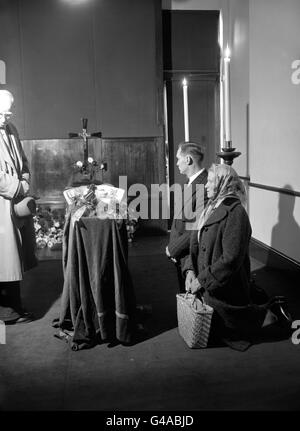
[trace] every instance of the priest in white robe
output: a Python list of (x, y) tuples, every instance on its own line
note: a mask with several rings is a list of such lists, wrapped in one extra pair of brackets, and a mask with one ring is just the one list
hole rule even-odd
[(10, 109), (13, 102), (13, 95), (6, 90), (0, 90), (0, 319), (7, 324), (28, 322), (32, 320), (32, 316), (23, 309), (21, 301), (20, 286), (24, 271), (36, 266), (36, 259), (34, 253), (34, 247), (35, 243), (32, 217), (18, 218), (14, 211), (14, 204), (27, 195), (29, 191), (30, 175), (27, 160), (23, 150), (15, 127), (8, 121), (11, 114)]

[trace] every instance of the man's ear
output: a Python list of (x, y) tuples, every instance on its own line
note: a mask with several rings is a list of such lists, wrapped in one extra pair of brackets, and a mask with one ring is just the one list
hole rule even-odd
[(193, 163), (193, 160), (191, 156), (189, 155), (187, 155), (187, 164), (190, 165)]

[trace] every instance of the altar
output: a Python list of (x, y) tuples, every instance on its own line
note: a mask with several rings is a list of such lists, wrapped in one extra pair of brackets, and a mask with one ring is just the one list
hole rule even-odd
[(64, 231), (63, 252), (63, 260), (64, 282), (58, 327), (62, 330), (67, 329), (72, 331), (72, 338), (71, 349), (76, 350), (91, 347), (102, 342), (116, 340), (122, 343), (130, 343), (134, 334), (136, 302), (132, 281), (127, 264), (127, 235), (124, 220), (104, 219), (84, 217), (73, 223), (70, 214), (66, 220)]

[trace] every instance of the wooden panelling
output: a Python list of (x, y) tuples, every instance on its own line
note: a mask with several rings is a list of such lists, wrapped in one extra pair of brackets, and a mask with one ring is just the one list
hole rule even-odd
[[(138, 183), (147, 186), (150, 199), (151, 184), (161, 184), (166, 182), (165, 175), (164, 145), (162, 138), (158, 137), (147, 138), (107, 138), (103, 139), (95, 138), (89, 140), (89, 155), (98, 161), (107, 163), (107, 171), (97, 172), (97, 179), (103, 182), (119, 187), (119, 176), (126, 176), (128, 188), (133, 184)], [(72, 184), (74, 169), (74, 163), (78, 160), (83, 160), (83, 144), (82, 139), (74, 139), (46, 140), (29, 140), (23, 141), (24, 150), (29, 160), (32, 177), (32, 186), (31, 193), (39, 197), (39, 203), (54, 205), (64, 205), (63, 190)], [(165, 230), (166, 222), (158, 224)]]
[[(83, 152), (82, 141), (79, 139), (66, 139), (62, 140), (33, 140), (23, 141), (23, 147), (29, 161), (31, 172), (31, 192), (40, 198), (44, 202), (48, 202), (64, 201), (62, 193), (65, 188), (71, 184), (73, 178), (74, 168), (73, 168), (75, 161), (83, 159)], [(99, 139), (90, 140), (89, 146), (91, 155), (96, 158), (101, 156), (101, 147)]]
[(137, 183), (143, 183), (149, 190), (152, 183), (161, 183), (165, 182), (165, 162), (163, 157), (164, 151), (162, 138), (120, 138), (114, 139), (102, 139), (102, 160), (108, 163), (108, 171), (104, 173), (104, 181), (118, 186), (119, 176), (127, 176), (128, 186)]

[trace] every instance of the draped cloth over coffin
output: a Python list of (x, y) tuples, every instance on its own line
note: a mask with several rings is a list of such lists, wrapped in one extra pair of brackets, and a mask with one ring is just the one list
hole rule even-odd
[(103, 340), (115, 338), (122, 342), (130, 342), (134, 327), (133, 323), (136, 304), (133, 286), (127, 263), (127, 236), (125, 224), (121, 221), (121, 225), (112, 219), (82, 218), (73, 224), (67, 215), (64, 231), (63, 256), (64, 282), (59, 323), (62, 329), (71, 318), (74, 330), (73, 343), (77, 344), (78, 348), (83, 348), (87, 345), (94, 344), (99, 337)]

